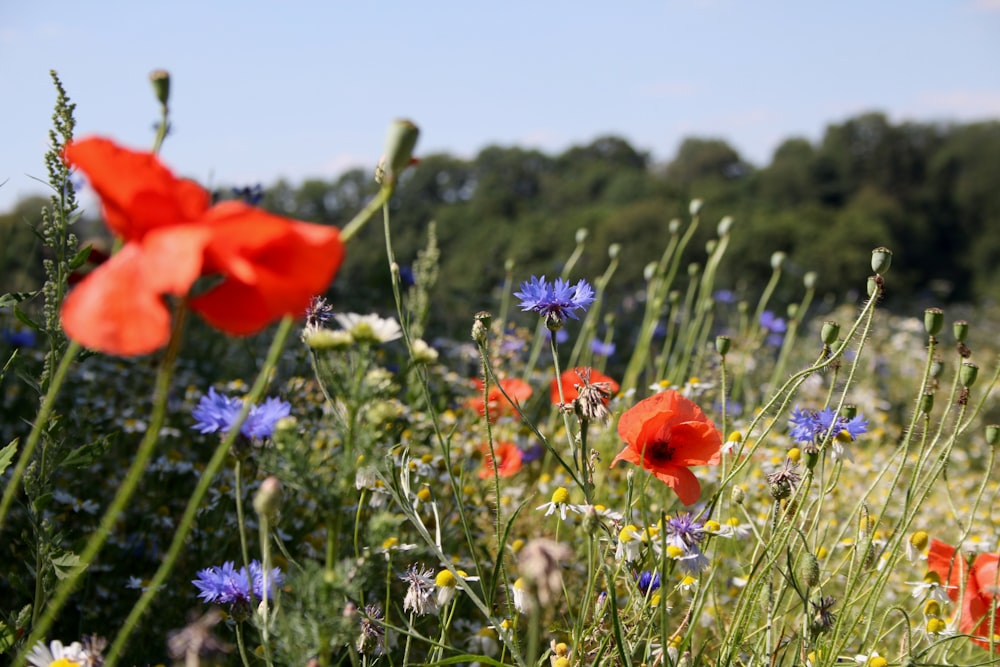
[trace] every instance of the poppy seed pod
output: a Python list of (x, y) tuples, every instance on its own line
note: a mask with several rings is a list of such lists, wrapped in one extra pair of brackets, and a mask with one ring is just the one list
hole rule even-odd
[(721, 335), (716, 337), (715, 342), (715, 346), (717, 351), (720, 355), (725, 356), (730, 349), (731, 345), (731, 337)]
[(958, 320), (953, 323), (953, 337), (959, 342), (964, 342), (967, 337), (969, 327), (969, 323), (964, 320)]
[(586, 240), (588, 236), (588, 230), (585, 228), (580, 228), (576, 231), (575, 240), (576, 244), (583, 244)]
[(806, 289), (814, 289), (815, 287), (818, 275), (815, 271), (810, 271), (805, 273), (803, 277), (803, 284)]
[(671, 235), (675, 235), (680, 232), (681, 225), (681, 221), (675, 218), (669, 221), (668, 226), (668, 230)]
[(1000, 439), (1000, 425), (994, 424), (986, 425), (985, 434), (987, 444), (994, 447)]
[(893, 255), (892, 251), (885, 247), (880, 247), (873, 250), (872, 253), (871, 266), (873, 271), (878, 274), (883, 274), (887, 272), (891, 265), (892, 255)]
[(934, 393), (928, 392), (922, 395), (919, 400), (918, 409), (921, 414), (927, 415), (932, 411), (934, 403)]
[(959, 376), (960, 381), (964, 388), (969, 388), (974, 384), (977, 378), (978, 372), (978, 366), (970, 362), (964, 361), (961, 366)]
[(831, 321), (825, 321), (822, 327), (821, 334), (822, 342), (826, 345), (833, 345), (836, 341), (839, 335), (840, 330), (840, 326), (837, 322)]
[(927, 308), (924, 313), (924, 327), (929, 336), (936, 336), (940, 331), (943, 325), (943, 311), (939, 308)]
[(151, 72), (149, 76), (151, 82), (157, 99), (161, 105), (166, 106), (168, 105), (170, 90), (170, 73), (162, 69), (158, 69)]

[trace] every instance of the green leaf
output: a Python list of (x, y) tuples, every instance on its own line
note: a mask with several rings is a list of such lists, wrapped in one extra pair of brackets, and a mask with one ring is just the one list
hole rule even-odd
[(85, 264), (92, 249), (92, 245), (88, 245), (83, 248), (68, 262), (68, 267), (71, 271), (79, 268)]
[(41, 325), (37, 323), (30, 318), (19, 308), (15, 306), (13, 311), (17, 319), (27, 326), (36, 331), (42, 331)]
[(39, 497), (35, 499), (34, 504), (36, 511), (41, 511), (47, 508), (52, 503), (53, 497), (53, 493), (42, 493)]
[(51, 563), (58, 579), (65, 579), (84, 569), (80, 564), (80, 559), (78, 555), (72, 552), (67, 551), (60, 556), (52, 559)]
[(21, 302), (31, 298), (38, 294), (38, 291), (33, 291), (29, 292), (5, 293), (0, 296), (0, 308), (11, 307)]
[(0, 620), (0, 654), (6, 653), (10, 649), (13, 647), (15, 639), (16, 639), (15, 632)]
[(0, 475), (1, 477), (12, 461), (17, 450), (18, 439), (15, 439), (2, 449), (0, 449)]
[(109, 447), (109, 437), (106, 436), (98, 440), (88, 443), (77, 448), (72, 451), (62, 460), (61, 464), (65, 466), (83, 468), (91, 465), (102, 457)]

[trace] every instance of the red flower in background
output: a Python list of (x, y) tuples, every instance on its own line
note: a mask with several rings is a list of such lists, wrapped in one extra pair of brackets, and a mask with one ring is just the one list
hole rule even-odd
[[(502, 414), (518, 414), (514, 404), (520, 404), (528, 400), (533, 393), (530, 384), (516, 378), (507, 378), (499, 381), (499, 387), (495, 384), (491, 385), (487, 395), (487, 399), (491, 420)], [(483, 379), (476, 378), (475, 384), (480, 395), (467, 401), (468, 407), (477, 411), (481, 417), (486, 414), (486, 407), (482, 395), (484, 384)], [(505, 397), (503, 392), (507, 393), (514, 402), (513, 404)]]
[(101, 199), (106, 225), (126, 242), (120, 251), (85, 277), (64, 302), (61, 319), (67, 336), (87, 347), (111, 354), (136, 355), (152, 352), (166, 344), (170, 334), (170, 312), (162, 297), (167, 295), (186, 296), (197, 279), (203, 276), (220, 276), (220, 282), (190, 301), (191, 307), (216, 328), (237, 335), (253, 334), (284, 315), (304, 313), (312, 295), (324, 291), (343, 260), (344, 250), (336, 228), (298, 222), (270, 214), (241, 202), (229, 201), (211, 207), (208, 193), (192, 181), (176, 178), (153, 154), (128, 150), (104, 138), (91, 138), (71, 143), (64, 150), (65, 161), (83, 172)]
[(560, 404), (559, 391), (559, 384), (562, 385), (564, 399), (566, 403), (570, 403), (579, 397), (579, 390), (584, 384), (597, 385), (610, 397), (619, 391), (620, 385), (612, 378), (594, 369), (585, 367), (566, 370), (559, 376), (559, 382), (552, 380), (550, 391), (551, 403)]
[[(1000, 613), (995, 616), (992, 631), (990, 627), (990, 611), (995, 603), (996, 594), (1000, 588), (998, 565), (1000, 554), (979, 554), (969, 568), (961, 554), (952, 546), (933, 538), (928, 554), (928, 567), (940, 577), (952, 601), (957, 602), (964, 583), (959, 632), (971, 635), (970, 640), (984, 648), (990, 648), (989, 638), (1000, 634)], [(1000, 645), (994, 641), (994, 646)]]
[[(499, 442), (494, 444), (494, 452), (495, 458), (499, 463), (495, 469), (499, 477), (510, 477), (519, 471), (522, 466), (522, 452), (516, 445), (510, 442)], [(483, 465), (478, 474), (481, 479), (493, 478), (494, 474), (494, 457), (490, 455), (488, 444), (483, 449), (484, 454)]]
[(618, 425), (618, 433), (627, 446), (613, 460), (612, 467), (621, 459), (643, 467), (673, 489), (683, 504), (689, 505), (697, 501), (700, 495), (700, 483), (688, 467), (695, 465), (717, 465), (721, 459), (721, 437), (713, 422), (707, 418), (698, 406), (675, 391), (668, 390), (644, 399), (621, 415)]

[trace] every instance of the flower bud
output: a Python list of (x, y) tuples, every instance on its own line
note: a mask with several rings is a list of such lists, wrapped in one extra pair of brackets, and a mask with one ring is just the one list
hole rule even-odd
[(943, 311), (939, 308), (927, 308), (924, 313), (924, 327), (929, 336), (936, 336), (940, 331), (943, 325)]
[(715, 250), (719, 242), (715, 239), (710, 239), (706, 242), (705, 249), (707, 255), (711, 255)]
[(850, 420), (855, 418), (857, 414), (857, 406), (853, 404), (845, 404), (842, 410), (842, 414), (845, 419)]
[(891, 265), (892, 255), (892, 251), (885, 247), (880, 247), (872, 250), (871, 268), (877, 274), (883, 274), (887, 272)]
[(617, 243), (614, 243), (608, 246), (608, 253), (609, 259), (613, 260), (617, 258), (620, 254), (621, 250), (621, 245)]
[(575, 240), (576, 244), (583, 244), (588, 236), (588, 230), (585, 228), (580, 228), (576, 231)]
[(921, 414), (928, 415), (932, 411), (934, 403), (934, 394), (931, 392), (926, 392), (919, 399), (918, 409)]
[(985, 435), (987, 444), (994, 447), (1000, 440), (1000, 425), (994, 424), (990, 424), (985, 427)]
[(156, 98), (165, 108), (168, 104), (170, 91), (170, 75), (168, 71), (162, 69), (158, 69), (151, 72), (149, 77), (153, 87)]
[(868, 276), (866, 288), (867, 290), (867, 295), (870, 297), (874, 296), (878, 289), (878, 282), (875, 276)]
[(476, 343), (481, 345), (485, 344), (488, 334), (492, 319), (491, 313), (484, 311), (479, 311), (474, 317), (474, 323), (472, 329), (472, 338)]
[(840, 326), (837, 322), (831, 321), (825, 321), (822, 327), (821, 338), (823, 343), (829, 346), (834, 344), (839, 336)]
[(688, 273), (689, 277), (696, 277), (699, 273), (701, 269), (700, 265), (695, 262), (691, 262), (688, 267)]
[(978, 373), (978, 366), (975, 364), (964, 360), (960, 367), (959, 377), (961, 384), (966, 388), (971, 387), (976, 381)]
[(508, 273), (512, 272), (515, 266), (515, 262), (513, 258), (509, 258), (505, 260), (505, 271)]
[(695, 198), (690, 201), (689, 206), (689, 214), (692, 216), (697, 216), (699, 213), (703, 205), (703, 200), (699, 198)]
[(253, 504), (254, 509), (259, 516), (274, 520), (280, 507), (282, 492), (282, 487), (280, 481), (275, 476), (269, 476), (263, 481), (254, 497)]
[(680, 232), (681, 225), (681, 221), (675, 218), (669, 221), (668, 226), (668, 230), (671, 235), (675, 235)]
[(943, 372), (944, 368), (944, 364), (939, 359), (935, 359), (931, 361), (930, 370), (930, 377), (934, 379), (939, 379)]
[(781, 251), (776, 251), (771, 255), (770, 262), (771, 266), (773, 270), (777, 271), (781, 269), (787, 257), (786, 253)]
[(717, 351), (721, 356), (725, 356), (730, 349), (731, 345), (731, 338), (728, 336), (721, 335), (716, 337), (715, 342), (715, 346)]
[(680, 300), (681, 294), (679, 290), (671, 290), (668, 294), (668, 302), (672, 305), (677, 305)]
[(657, 266), (656, 262), (650, 262), (644, 267), (643, 274), (644, 278), (647, 282), (651, 280), (655, 276)]
[(402, 171), (411, 164), (413, 153), (419, 134), (419, 128), (409, 120), (396, 120), (391, 123), (387, 133), (384, 154), (384, 162), (385, 178), (388, 184), (394, 184)]
[(719, 221), (717, 228), (717, 233), (719, 237), (726, 236), (729, 232), (734, 222), (733, 218), (730, 216), (725, 216)]
[(807, 552), (804, 557), (801, 572), (801, 576), (803, 580), (808, 587), (815, 587), (819, 582), (820, 576), (820, 572), (818, 560), (812, 552)]
[(799, 305), (794, 303), (787, 305), (786, 311), (787, 317), (790, 321), (791, 320), (795, 319), (798, 311)]
[(731, 495), (731, 499), (734, 504), (741, 505), (744, 503), (745, 497), (745, 493), (742, 487), (737, 485), (732, 487)]
[(818, 275), (816, 271), (810, 271), (805, 273), (803, 277), (803, 284), (806, 289), (814, 289), (815, 287)]
[(969, 324), (966, 320), (958, 320), (953, 323), (953, 337), (959, 342), (965, 342), (968, 334)]

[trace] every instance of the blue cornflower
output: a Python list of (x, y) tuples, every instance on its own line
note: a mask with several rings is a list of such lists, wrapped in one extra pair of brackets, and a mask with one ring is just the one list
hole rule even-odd
[(768, 309), (761, 314), (759, 322), (761, 327), (771, 333), (778, 334), (783, 334), (787, 329), (785, 319), (775, 316), (773, 312)]
[[(198, 595), (204, 602), (220, 604), (250, 603), (251, 599), (258, 600), (263, 599), (263, 570), (260, 563), (254, 559), (249, 565), (249, 575), (245, 566), (236, 571), (233, 561), (226, 562), (220, 567), (210, 567), (198, 572), (196, 579), (192, 582), (200, 591)], [(282, 576), (279, 568), (273, 568), (268, 575), (268, 596), (273, 598), (274, 586), (282, 584)]]
[(594, 300), (594, 289), (582, 278), (575, 286), (558, 277), (550, 286), (544, 275), (540, 278), (533, 276), (530, 281), (522, 283), (520, 292), (515, 292), (514, 296), (520, 299), (522, 311), (535, 311), (550, 321), (561, 322), (567, 318), (579, 319), (576, 312), (579, 308), (585, 310)]
[[(237, 398), (232, 398), (218, 393), (211, 387), (208, 394), (202, 397), (192, 414), (196, 421), (194, 428), (201, 433), (228, 432), (236, 421), (244, 402)], [(252, 406), (247, 418), (241, 426), (240, 433), (249, 438), (266, 438), (271, 436), (278, 421), (290, 414), (290, 404), (277, 398), (271, 397), (261, 404)]]
[(647, 595), (652, 592), (660, 588), (661, 580), (659, 573), (654, 574), (648, 570), (644, 570), (638, 577), (637, 582), (637, 586), (639, 590), (643, 595)]
[(689, 512), (682, 512), (666, 520), (665, 528), (668, 537), (667, 541), (686, 550), (693, 548), (706, 537), (703, 522), (696, 520)]
[(615, 353), (616, 347), (615, 343), (610, 341), (606, 343), (598, 338), (594, 338), (591, 343), (591, 350), (594, 355), (604, 357), (610, 357)]
[(813, 411), (801, 409), (797, 407), (793, 409), (790, 419), (790, 436), (797, 442), (817, 444), (823, 441), (828, 435), (833, 439), (845, 431), (849, 436), (851, 441), (856, 440), (859, 436), (867, 431), (868, 422), (861, 413), (850, 419), (835, 414), (833, 410), (827, 408), (821, 411)]
[(719, 303), (730, 304), (735, 303), (736, 299), (736, 296), (734, 292), (730, 290), (721, 289), (716, 291), (713, 295), (714, 300)]
[(262, 185), (258, 183), (252, 186), (236, 187), (232, 187), (231, 190), (234, 197), (243, 201), (252, 206), (257, 206), (262, 200), (264, 196), (264, 190)]
[(15, 348), (30, 347), (34, 347), (36, 340), (36, 336), (35, 332), (29, 329), (16, 330), (4, 329), (0, 334), (0, 338), (5, 343)]

